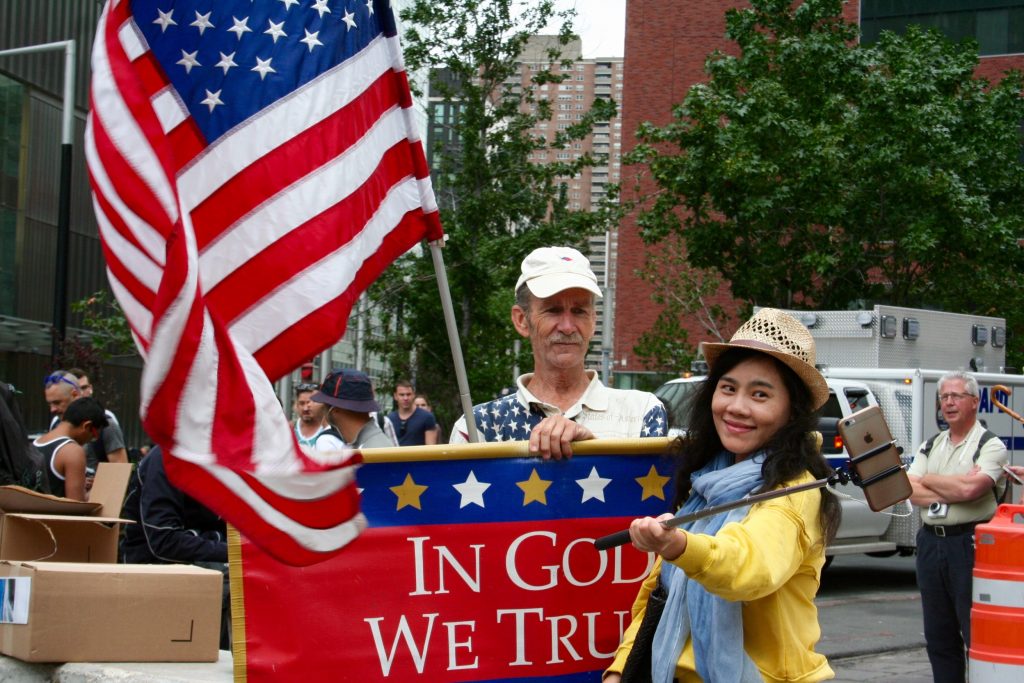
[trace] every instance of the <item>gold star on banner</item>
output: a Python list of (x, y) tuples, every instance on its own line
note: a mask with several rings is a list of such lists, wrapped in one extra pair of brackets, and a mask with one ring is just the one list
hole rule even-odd
[(416, 484), (410, 474), (407, 475), (403, 483), (399, 486), (390, 487), (390, 490), (397, 496), (398, 500), (396, 510), (400, 510), (407, 506), (412, 506), (421, 510), (420, 496), (427, 490), (428, 486)]
[(643, 488), (641, 501), (651, 497), (656, 497), (665, 501), (664, 487), (671, 477), (666, 476), (661, 476), (652, 464), (646, 476), (634, 478)]
[(524, 491), (523, 507), (534, 501), (547, 505), (546, 496), (546, 491), (553, 482), (541, 479), (535, 467), (528, 480), (515, 483), (516, 485)]

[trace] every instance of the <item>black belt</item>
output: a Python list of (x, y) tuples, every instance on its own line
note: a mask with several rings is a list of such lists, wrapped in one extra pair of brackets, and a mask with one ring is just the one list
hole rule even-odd
[(982, 521), (975, 521), (966, 523), (953, 525), (937, 525), (923, 524), (922, 528), (933, 535), (941, 537), (956, 536), (971, 533), (973, 533), (976, 526), (983, 523)]

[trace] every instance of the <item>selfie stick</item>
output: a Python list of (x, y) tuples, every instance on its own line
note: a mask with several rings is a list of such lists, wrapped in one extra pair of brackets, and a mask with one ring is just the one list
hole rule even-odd
[[(692, 521), (712, 516), (723, 512), (804, 491), (822, 488), (831, 483), (833, 484), (843, 479), (838, 474), (831, 477), (817, 480), (803, 484), (783, 488), (760, 494), (749, 495), (733, 502), (710, 507), (695, 512), (665, 520), (661, 522), (662, 526), (667, 529), (675, 528)], [(593, 544), (597, 550), (605, 550), (631, 542), (628, 529), (596, 539)]]

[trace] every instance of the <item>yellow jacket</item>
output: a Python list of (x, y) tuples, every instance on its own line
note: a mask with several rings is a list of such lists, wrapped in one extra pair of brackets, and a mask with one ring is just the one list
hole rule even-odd
[[(818, 589), (824, 558), (824, 546), (819, 520), (821, 490), (811, 490), (756, 504), (742, 521), (725, 525), (717, 535), (688, 534), (686, 551), (672, 563), (710, 592), (727, 600), (743, 601), (744, 648), (767, 682), (808, 683), (834, 678), (834, 674), (824, 656), (813, 650), (821, 634), (814, 599)], [(655, 587), (662, 563), (659, 557), (652, 571), (642, 585), (632, 609), (632, 621), (625, 633), (609, 672), (621, 672), (644, 614), (649, 594)], [(680, 683), (701, 681), (696, 671), (692, 641), (688, 639), (677, 664), (677, 677)], [(814, 481), (809, 472), (786, 485)]]

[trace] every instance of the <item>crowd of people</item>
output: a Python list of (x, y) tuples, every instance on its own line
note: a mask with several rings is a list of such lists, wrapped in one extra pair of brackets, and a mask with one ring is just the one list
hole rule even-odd
[[(690, 406), (687, 433), (672, 442), (675, 493), (669, 513), (633, 520), (628, 531), (634, 548), (656, 559), (634, 602), (631, 621), (603, 681), (818, 681), (833, 677), (827, 659), (814, 649), (821, 634), (814, 600), (825, 563), (825, 550), (839, 526), (840, 507), (832, 491), (818, 487), (673, 526), (665, 521), (763, 492), (824, 480), (833, 473), (814, 438), (817, 414), (830, 392), (815, 364), (815, 340), (801, 323), (781, 310), (762, 309), (740, 327), (728, 342), (701, 345), (710, 372)], [(477, 406), (454, 423), (448, 442), (517, 440), (529, 442), (529, 451), (545, 459), (570, 458), (576, 442), (596, 438), (664, 436), (668, 429), (666, 409), (652, 393), (606, 387), (584, 361), (596, 328), (595, 301), (603, 295), (587, 259), (574, 248), (547, 247), (534, 250), (523, 262), (510, 315), (513, 328), (531, 344), (534, 371), (518, 376), (515, 388)], [(940, 407), (948, 428), (920, 446), (909, 469), (914, 502), (921, 511), (917, 566), (927, 646), (936, 681), (964, 681), (969, 643), (974, 526), (990, 520), (1005, 488), (1006, 447), (977, 421), (979, 387), (969, 372), (951, 372), (938, 381)], [(53, 417), (48, 432), (30, 441), (11, 386), (0, 382), (0, 485), (11, 484), (85, 501), (97, 463), (129, 461), (117, 417), (98, 403), (88, 373), (74, 369), (52, 373), (44, 380), (44, 396)], [(383, 411), (370, 376), (357, 369), (336, 369), (320, 383), (300, 383), (294, 387), (293, 427), (296, 444), (322, 455), (348, 448), (381, 448), (432, 445), (445, 440), (428, 398), (405, 379), (393, 385), (393, 411)], [(160, 447), (155, 447), (134, 468), (123, 514), (138, 523), (127, 526), (120, 548), (122, 561), (137, 563), (193, 563), (225, 572), (223, 648), (230, 644), (225, 522), (168, 481)], [(1008, 468), (1023, 477), (1024, 467)]]

